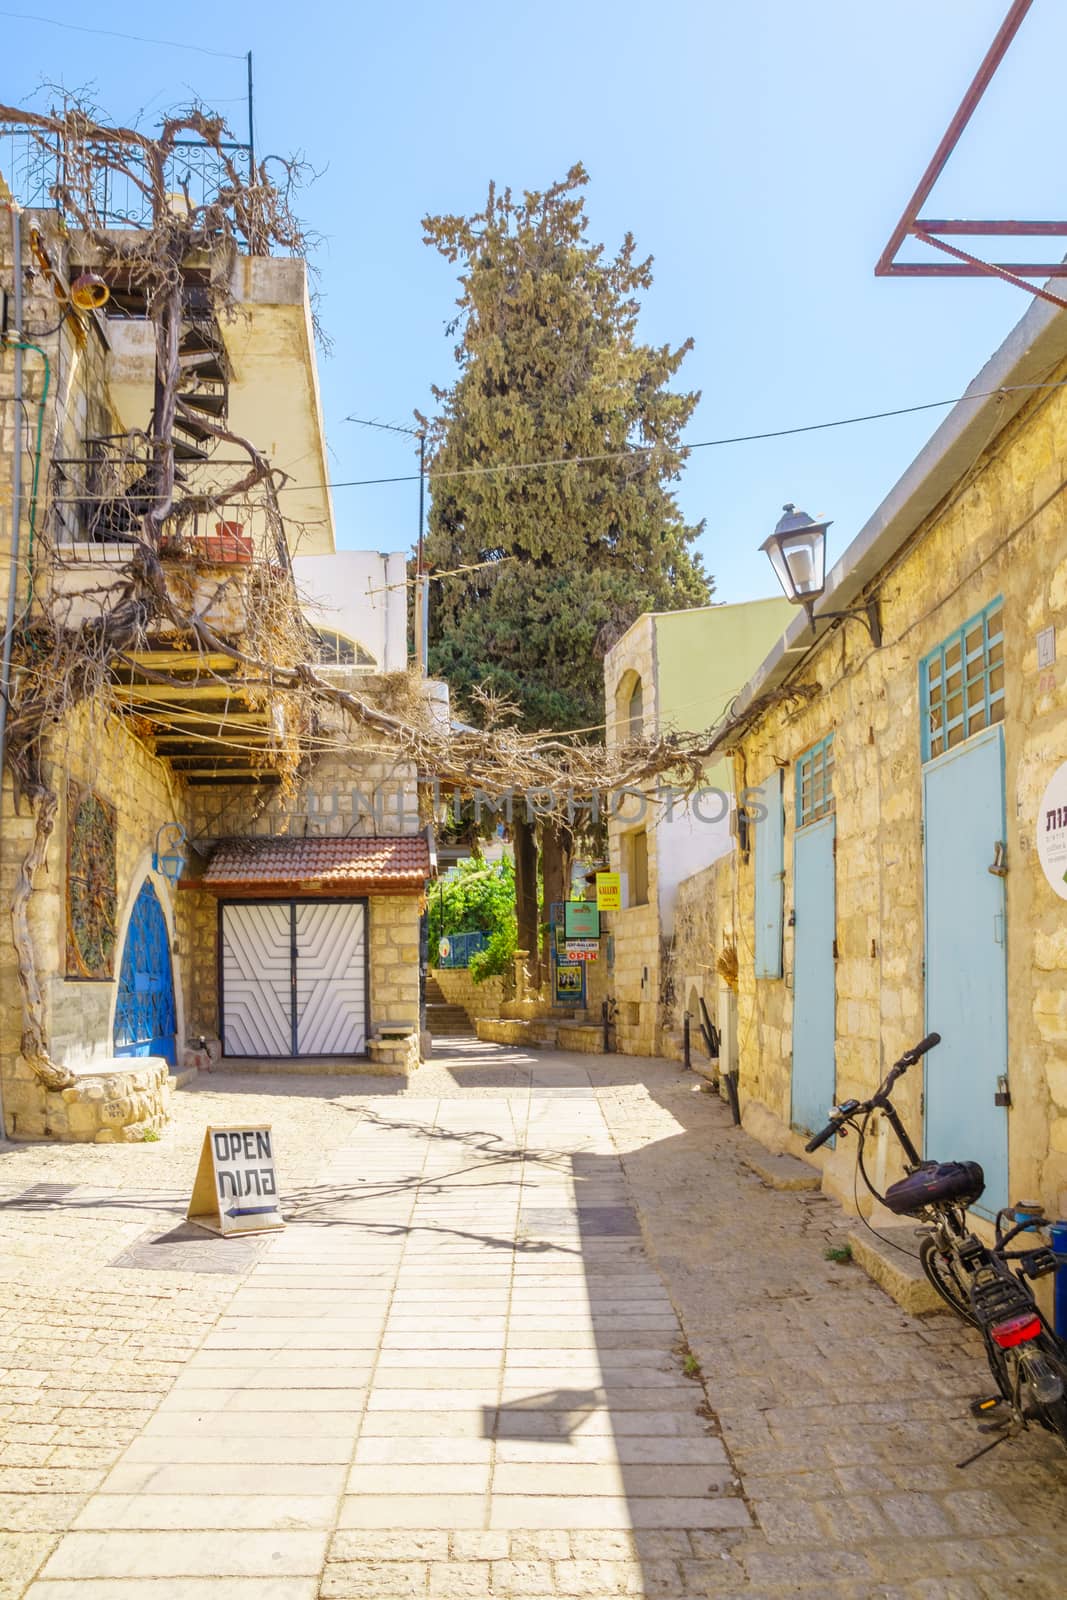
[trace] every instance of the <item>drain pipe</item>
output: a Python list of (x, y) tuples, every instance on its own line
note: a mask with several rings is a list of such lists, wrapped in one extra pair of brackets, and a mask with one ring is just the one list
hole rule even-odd
[[(8, 591), (0, 668), (0, 823), (2, 823), (3, 779), (6, 751), (6, 727), (11, 681), (11, 661), (19, 571), (19, 545), (22, 502), (23, 367), (24, 355), (22, 347), (23, 294), (21, 208), (15, 200), (9, 200), (14, 267), (13, 308), (15, 341), (14, 352), (14, 448), (12, 470), (11, 543)], [(6, 1140), (6, 1124), (0, 1090), (0, 1140)]]

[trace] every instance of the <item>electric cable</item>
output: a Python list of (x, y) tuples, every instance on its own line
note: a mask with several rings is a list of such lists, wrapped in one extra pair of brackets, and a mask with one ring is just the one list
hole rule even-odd
[(157, 45), (164, 47), (181, 49), (219, 58), (244, 61), (246, 55), (216, 50), (188, 43), (129, 34), (121, 31), (76, 24), (59, 19), (37, 15), (0, 10), (0, 17), (22, 21), (42, 23), (71, 31)]
[[(791, 427), (679, 444), (675, 450), (682, 455), (694, 450), (769, 440), (893, 418), (956, 405), (965, 401), (1005, 396), (1015, 393), (1058, 389), (1067, 386), (1066, 378), (1057, 382), (1011, 385), (942, 400)], [(321, 486), (328, 489), (385, 485), (418, 481), (423, 476), (430, 481), (489, 475), (502, 472), (519, 472), (633, 459), (643, 455), (654, 455), (660, 446), (633, 446), (622, 451), (552, 458), (531, 462), (514, 462), (382, 477), (359, 480), (333, 480)], [(390, 431), (405, 432), (409, 430), (378, 423), (366, 423)], [(307, 489), (307, 485), (283, 484), (279, 490)], [(360, 423), (364, 419), (345, 418)]]

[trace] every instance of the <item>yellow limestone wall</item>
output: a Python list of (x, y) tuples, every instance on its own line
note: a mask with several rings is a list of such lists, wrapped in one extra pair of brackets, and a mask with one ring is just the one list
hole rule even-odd
[[(165, 766), (117, 720), (83, 707), (68, 719), (51, 743), (50, 756), (60, 804), (47, 858), (29, 907), (30, 926), (46, 1008), (46, 1021), (53, 1060), (81, 1072), (113, 1065), (112, 1037), (118, 972), (129, 913), (146, 876), (151, 876), (171, 933), (180, 1046), (184, 1033), (184, 998), (189, 986), (188, 943), (172, 885), (151, 871), (151, 857), (159, 823), (183, 817), (182, 799)], [(73, 779), (116, 807), (117, 936), (114, 981), (66, 979), (66, 856), (68, 779)], [(46, 1093), (19, 1054), (23, 1010), (9, 916), (0, 916), (0, 1076), (8, 1131), (18, 1136), (91, 1137), (96, 1130), (162, 1122), (166, 1108), (165, 1074), (142, 1086), (149, 1098), (99, 1118), (91, 1129), (81, 1111), (72, 1118), (71, 1101)], [(9, 907), (20, 865), (32, 841), (33, 827), (28, 805), (15, 817), (9, 783), (5, 788), (0, 856), (0, 899)], [(121, 1097), (110, 1091), (105, 1097), (92, 1097), (92, 1104), (111, 1104)]]
[(712, 1023), (719, 1027), (722, 1004), (730, 987), (719, 972), (719, 959), (728, 948), (736, 948), (737, 938), (735, 857), (731, 853), (684, 881), (679, 888), (675, 914), (675, 932), (668, 962), (670, 981), (664, 1020), (676, 1039), (680, 1039), (686, 1009), (691, 1016), (691, 1047), (694, 1058), (706, 1055), (700, 1024), (699, 1000), (703, 999)]
[[(659, 883), (653, 809), (649, 806), (645, 821), (648, 834), (648, 903), (604, 914), (601, 927), (614, 937), (614, 964), (612, 974), (604, 976), (616, 999), (616, 1041), (619, 1052), (652, 1056), (660, 1052), (660, 993), (662, 962), (658, 901)], [(657, 727), (654, 617), (650, 614), (640, 618), (608, 656), (605, 663), (608, 745), (627, 739), (627, 729), (616, 722), (635, 674), (642, 680), (644, 728)], [(637, 801), (632, 798), (622, 802), (617, 816), (608, 819), (609, 856), (612, 872), (624, 871), (624, 835), (636, 825)]]
[[(837, 1098), (868, 1096), (887, 1064), (924, 1033), (919, 660), (996, 597), (1003, 596), (1006, 668), (1005, 747), (1006, 751), (1008, 1034), (1013, 1107), (1009, 1113), (1010, 1194), (1040, 1199), (1054, 1216), (1067, 1213), (1067, 907), (1045, 882), (1036, 851), (1037, 813), (1045, 785), (1067, 754), (1067, 401), (1062, 388), (1030, 404), (920, 530), (880, 587), (884, 648), (875, 652), (860, 624), (846, 624), (794, 680), (816, 691), (804, 704), (774, 706), (740, 739), (734, 776), (738, 789), (761, 782), (783, 764), (786, 805), (786, 924), (792, 903), (793, 795), (796, 756), (834, 730), (837, 833)], [(791, 930), (785, 926), (784, 980), (755, 980), (753, 969), (753, 861), (738, 865), (740, 1085), (747, 1124), (795, 1149), (800, 1141), (789, 1133), (793, 950)], [(824, 1155), (829, 1186), (851, 1193), (854, 1151), (850, 1143)], [(899, 1084), (898, 1102), (908, 1125), (920, 1129), (921, 1074), (913, 1072)], [(1056, 628), (1058, 657), (1052, 669), (1038, 670), (1035, 635), (1050, 625)]]

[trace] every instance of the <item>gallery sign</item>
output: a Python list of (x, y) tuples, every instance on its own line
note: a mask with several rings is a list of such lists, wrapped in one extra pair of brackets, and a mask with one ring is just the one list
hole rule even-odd
[(598, 910), (621, 910), (621, 873), (599, 872), (596, 875), (596, 905)]
[(580, 938), (574, 939), (568, 938), (565, 942), (565, 953), (567, 962), (586, 962), (598, 959), (600, 946), (599, 938)]
[(1057, 769), (1048, 785), (1041, 802), (1037, 823), (1037, 843), (1039, 858), (1046, 878), (1056, 894), (1067, 901), (1067, 761)]
[(245, 1127), (207, 1128), (186, 1220), (225, 1236), (281, 1229), (285, 1225), (279, 1209), (271, 1127), (267, 1124)]

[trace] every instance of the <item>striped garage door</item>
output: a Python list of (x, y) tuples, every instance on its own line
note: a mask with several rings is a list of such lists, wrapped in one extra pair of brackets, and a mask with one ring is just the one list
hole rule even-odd
[(356, 1055), (366, 1051), (366, 905), (356, 901), (279, 902), (223, 904), (222, 910), (222, 1035), (225, 1055), (278, 1057)]

